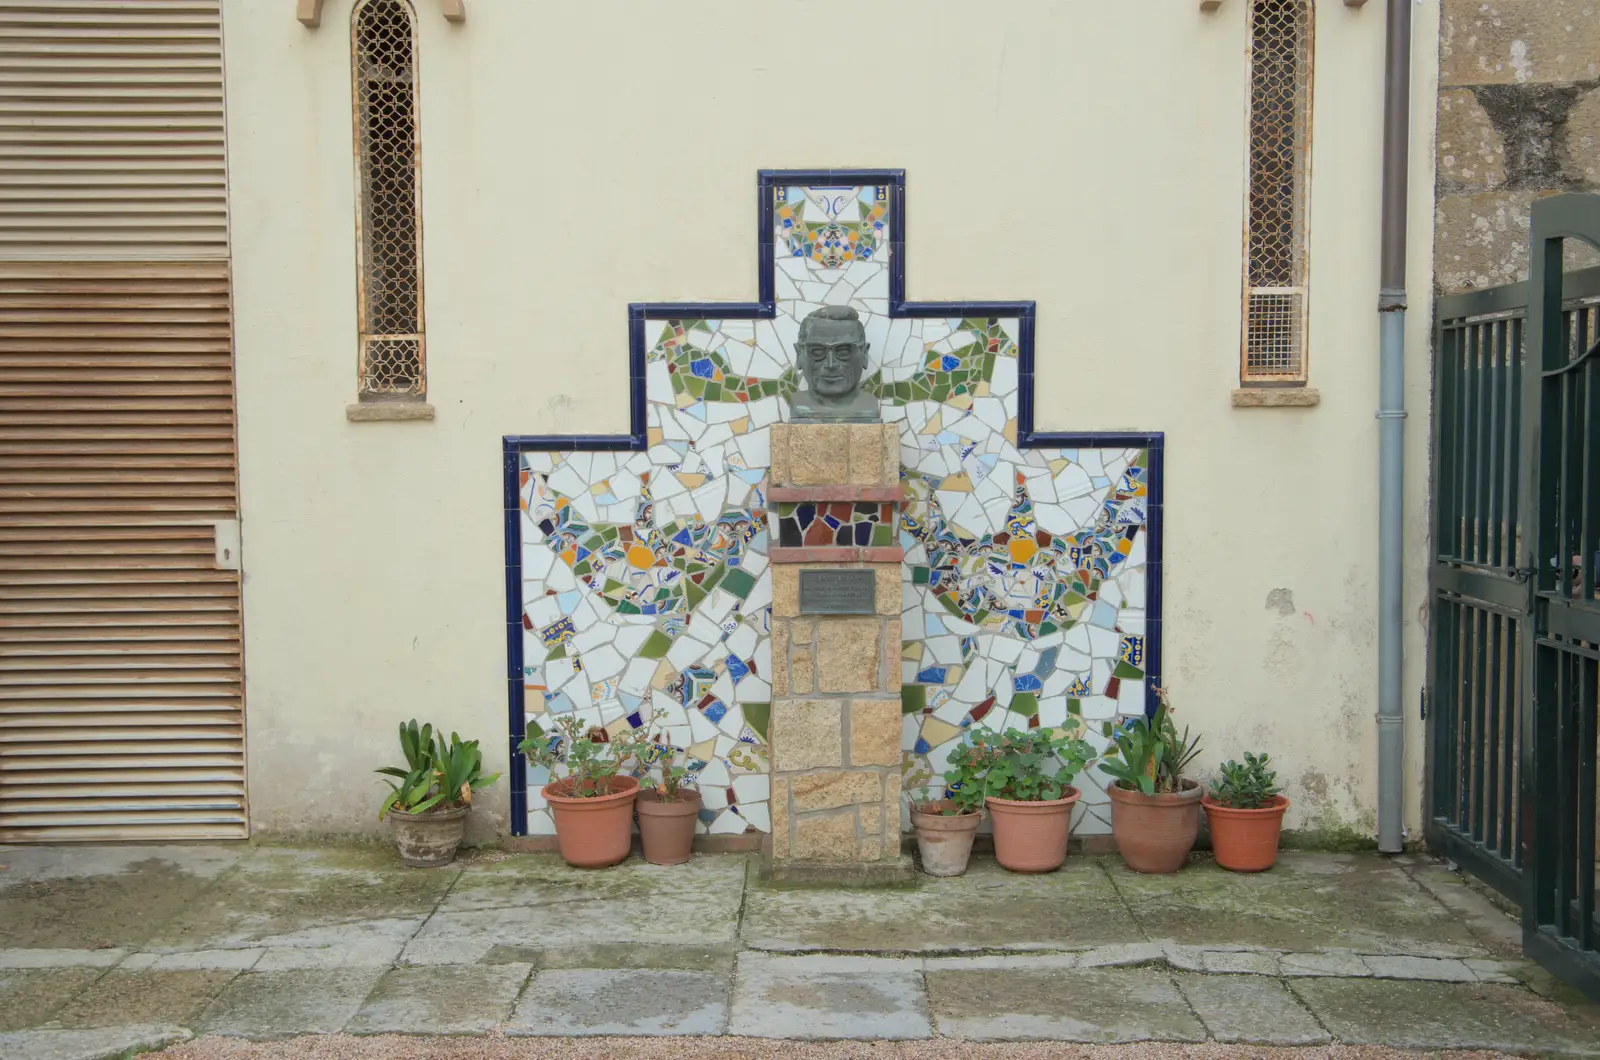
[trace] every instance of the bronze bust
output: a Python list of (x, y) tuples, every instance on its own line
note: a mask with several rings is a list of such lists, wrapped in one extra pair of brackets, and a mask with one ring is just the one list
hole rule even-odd
[(881, 421), (877, 399), (860, 389), (870, 347), (866, 341), (864, 327), (856, 310), (846, 306), (827, 306), (810, 313), (801, 321), (795, 351), (798, 365), (805, 379), (806, 388), (795, 393), (791, 401), (791, 421), (796, 422), (829, 422), (868, 423)]

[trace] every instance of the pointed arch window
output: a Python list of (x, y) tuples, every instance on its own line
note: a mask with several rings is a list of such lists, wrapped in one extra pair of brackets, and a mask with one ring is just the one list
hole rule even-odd
[(1307, 379), (1308, 284), (1307, 231), (1312, 73), (1312, 6), (1309, 0), (1253, 0), (1251, 15), (1250, 106), (1246, 233), (1245, 320), (1241, 365), (1242, 383), (1304, 383)]
[(357, 254), (359, 285), (359, 397), (364, 401), (400, 398), (422, 401), (426, 394), (426, 367), (422, 288), (417, 54), (414, 12), (405, 0), (360, 0), (352, 14), (352, 49), (358, 177)]

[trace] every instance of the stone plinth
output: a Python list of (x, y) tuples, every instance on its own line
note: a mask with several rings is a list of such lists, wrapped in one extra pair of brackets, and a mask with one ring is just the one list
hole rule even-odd
[[(900, 853), (900, 623), (902, 550), (895, 530), (901, 499), (898, 431), (893, 424), (779, 424), (772, 427), (772, 672), (771, 761), (772, 776), (770, 873), (781, 879), (826, 881), (875, 879), (890, 883), (910, 870)], [(869, 570), (872, 606), (858, 613), (806, 613), (801, 605), (802, 574), (822, 570)], [(823, 513), (867, 512), (892, 529), (873, 538), (871, 526), (849, 544), (791, 540), (783, 541), (779, 513), (793, 511), (803, 505), (812, 521)]]

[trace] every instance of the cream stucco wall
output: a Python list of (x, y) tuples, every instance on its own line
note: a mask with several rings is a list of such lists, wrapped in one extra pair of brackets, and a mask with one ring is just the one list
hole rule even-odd
[[(415, 714), (482, 738), (495, 769), (507, 763), (500, 439), (504, 433), (621, 432), (627, 428), (626, 302), (754, 298), (757, 168), (902, 166), (908, 173), (907, 294), (917, 299), (1038, 299), (1038, 427), (1166, 431), (1165, 676), (1185, 721), (1206, 734), (1205, 768), (1249, 748), (1269, 749), (1290, 781), (1294, 826), (1374, 827), (1375, 803), (1378, 154), (1383, 50), (1383, 5), (1318, 4), (1312, 212), (1311, 380), (1323, 397), (1315, 409), (1236, 409), (1248, 3), (1231, 0), (1207, 15), (1191, 0), (1008, 0), (981, 7), (955, 1), (817, 0), (542, 3), (471, 0), (466, 24), (447, 24), (431, 0), (420, 0), (426, 319), (433, 422), (351, 424), (356, 348), (348, 0), (327, 0), (321, 29), (301, 27), (288, 3), (224, 2), (244, 544), (250, 805), (257, 832), (372, 830), (380, 785), (369, 770), (391, 758), (394, 723)], [(1418, 831), (1422, 752), (1416, 706), (1422, 675), (1433, 94), (1438, 15), (1432, 0), (1417, 7), (1407, 446), (1407, 828)], [(505, 784), (480, 801), (480, 828), (505, 827)], [(1292, 592), (1293, 608), (1266, 606), (1276, 589)]]

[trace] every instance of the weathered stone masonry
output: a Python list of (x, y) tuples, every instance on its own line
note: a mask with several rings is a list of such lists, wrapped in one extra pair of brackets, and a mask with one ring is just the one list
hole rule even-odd
[[(1525, 279), (1530, 203), (1552, 193), (1600, 190), (1600, 0), (1443, 0), (1437, 139), (1435, 274), (1439, 293), (1452, 293)], [(1569, 248), (1569, 268), (1597, 263)]]

